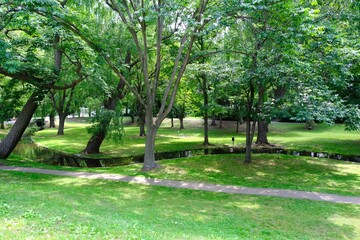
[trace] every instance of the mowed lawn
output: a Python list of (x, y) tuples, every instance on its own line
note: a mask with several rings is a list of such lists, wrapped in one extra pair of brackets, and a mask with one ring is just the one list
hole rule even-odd
[(360, 164), (327, 159), (269, 154), (253, 154), (253, 164), (243, 164), (244, 154), (229, 154), (227, 155), (217, 155), (197, 156), (186, 158), (158, 161), (163, 168), (150, 172), (141, 172), (141, 164), (134, 164), (126, 166), (107, 168), (99, 168), (87, 169), (87, 171), (111, 173), (116, 173), (124, 175), (139, 176), (155, 178), (204, 182), (226, 185), (235, 185), (239, 186), (297, 190), (319, 192), (353, 196), (360, 196)]
[[(304, 123), (287, 123), (275, 122), (270, 125), (269, 140), (272, 144), (289, 149), (333, 153), (347, 155), (360, 155), (360, 132), (348, 132), (343, 125), (335, 125), (331, 126), (323, 125), (317, 125), (314, 130), (306, 130)], [(185, 129), (181, 130), (178, 129), (178, 121), (175, 121), (176, 124), (174, 128), (170, 128), (169, 120), (165, 121), (159, 131), (156, 140), (156, 151), (159, 152), (183, 150), (201, 148), (203, 140), (203, 134), (202, 119), (190, 118), (185, 121)], [(85, 128), (89, 125), (85, 123), (67, 122), (64, 136), (56, 136), (57, 129), (48, 129), (39, 132), (32, 138), (39, 144), (57, 150), (72, 153), (80, 153), (85, 147), (90, 137)], [(125, 135), (120, 143), (109, 139), (105, 140), (101, 147), (102, 153), (106, 156), (124, 156), (139, 155), (144, 153), (145, 137), (138, 137), (139, 129), (136, 125), (125, 126)], [(235, 146), (244, 146), (245, 142), (244, 125), (241, 125), (240, 132), (236, 133), (236, 128), (234, 122), (224, 122), (224, 128), (215, 127), (211, 127), (209, 137), (212, 144), (219, 146), (232, 144), (231, 138), (235, 136)]]
[(140, 185), (108, 181), (70, 178), (35, 174), (0, 171), (0, 190), (1, 194), (0, 203), (0, 239), (7, 239), (360, 239), (360, 205), (338, 204), (313, 201), (216, 193)]
[[(217, 193), (162, 187), (148, 186), (100, 180), (94, 180), (15, 172), (0, 171), (0, 239), (360, 239), (360, 205), (340, 204), (315, 201)], [(11, 165), (47, 168), (64, 170), (102, 172), (180, 180), (187, 180), (232, 185), (313, 191), (360, 197), (360, 164), (325, 159), (271, 154), (253, 154), (253, 164), (247, 165), (243, 164), (244, 154), (211, 155), (161, 161), (162, 169), (147, 173), (140, 172), (141, 164), (107, 168), (73, 168), (47, 165), (15, 155), (0, 162)], [(345, 132), (342, 125), (330, 126), (318, 126), (314, 131), (307, 131), (302, 124), (273, 123), (270, 129), (269, 138), (271, 142), (299, 150), (301, 146), (308, 151), (311, 146), (315, 150), (335, 149), (337, 153), (359, 155), (359, 149), (350, 143), (359, 143), (359, 134)], [(187, 129), (179, 131), (176, 127), (172, 129), (165, 124), (160, 130), (157, 141), (157, 151), (181, 150), (201, 147), (202, 135), (201, 121), (194, 119), (186, 124)], [(84, 147), (89, 137), (85, 129), (88, 124), (71, 122), (67, 126), (64, 136), (56, 136), (56, 130), (39, 131), (34, 138), (39, 144), (55, 149), (68, 152), (77, 153)], [(141, 154), (144, 148), (144, 138), (138, 137), (138, 126), (128, 126), (122, 145), (108, 139), (103, 146), (103, 156)], [(218, 145), (231, 144), (231, 137), (236, 136), (236, 145), (242, 145), (244, 140), (243, 129), (240, 134), (235, 135), (233, 125), (227, 125), (225, 129), (211, 128), (210, 141)]]
[[(86, 171), (112, 173), (178, 180), (196, 181), (228, 185), (233, 185), (249, 187), (259, 187), (311, 191), (352, 196), (360, 196), (360, 164), (335, 160), (272, 154), (253, 154), (253, 163), (249, 165), (243, 164), (244, 154), (231, 154), (229, 155), (215, 155), (199, 156), (183, 159), (161, 160), (162, 169), (147, 173), (140, 172), (141, 164), (135, 164), (127, 166), (103, 168), (80, 168), (57, 167), (46, 165), (14, 155), (9, 160), (1, 162), (9, 165), (13, 165), (57, 169), (65, 169), (75, 171)], [(303, 135), (298, 141), (303, 141), (307, 138), (311, 141), (318, 139), (331, 132), (354, 140), (338, 140), (338, 144), (335, 144), (335, 137), (332, 144), (327, 143), (323, 145), (323, 149), (332, 145), (346, 146), (341, 141), (355, 141), (359, 138), (358, 133), (345, 132), (341, 125), (331, 126), (317, 126), (316, 130), (310, 132), (304, 129), (303, 124), (293, 124), (275, 123), (270, 126), (276, 129), (269, 131), (277, 138), (285, 139), (289, 142), (297, 140), (291, 135)], [(78, 152), (81, 140), (87, 141), (84, 123), (70, 123), (64, 136), (56, 136), (55, 130), (46, 130), (37, 133), (35, 140), (48, 147), (60, 150)], [(198, 120), (188, 121), (188, 128), (178, 133), (177, 129), (172, 129), (165, 125), (160, 131), (158, 141), (161, 148), (166, 151), (168, 146), (172, 149), (184, 149), (198, 146), (201, 141), (201, 125)], [(114, 148), (113, 152), (121, 155), (127, 153), (139, 154), (144, 149), (143, 138), (136, 137), (138, 128), (134, 126), (126, 127), (127, 134), (122, 145), (108, 140), (104, 144), (104, 148)], [(230, 135), (231, 126), (221, 130), (217, 128), (211, 129), (213, 140), (224, 141)], [(353, 146), (352, 151), (356, 154), (359, 149)], [(189, 137), (176, 137), (175, 134), (182, 135), (189, 135)], [(69, 141), (69, 144), (62, 144), (62, 141)], [(317, 138), (310, 137), (317, 133)], [(128, 150), (120, 152), (122, 148)], [(289, 135), (287, 139), (284, 135)], [(319, 140), (319, 145), (323, 142)], [(329, 133), (324, 130), (328, 129)]]

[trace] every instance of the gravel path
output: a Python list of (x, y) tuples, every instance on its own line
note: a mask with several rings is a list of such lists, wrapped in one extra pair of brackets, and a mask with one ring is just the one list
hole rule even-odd
[(360, 197), (351, 197), (313, 192), (286, 190), (262, 188), (252, 188), (236, 186), (212, 184), (206, 183), (182, 181), (169, 180), (131, 176), (127, 176), (115, 174), (96, 173), (53, 170), (20, 167), (4, 166), (0, 166), (0, 170), (17, 171), (33, 173), (47, 174), (61, 176), (82, 178), (91, 179), (98, 179), (109, 180), (132, 183), (148, 185), (161, 186), (205, 191), (226, 193), (239, 194), (244, 194), (290, 198), (314, 200), (338, 203), (344, 203), (360, 205)]

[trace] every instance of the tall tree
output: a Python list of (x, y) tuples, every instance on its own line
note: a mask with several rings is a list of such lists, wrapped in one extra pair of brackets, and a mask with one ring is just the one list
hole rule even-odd
[[(57, 20), (69, 29), (76, 33), (91, 46), (101, 54), (113, 70), (125, 83), (125, 84), (138, 99), (145, 110), (146, 114), (146, 123), (147, 131), (143, 169), (145, 171), (159, 167), (155, 160), (155, 140), (157, 132), (162, 122), (170, 112), (174, 102), (179, 83), (188, 64), (194, 41), (211, 19), (205, 12), (209, 0), (199, 0), (195, 2), (171, 1), (149, 1), (145, 0), (139, 1), (123, 1), (119, 2), (112, 0), (106, 0), (105, 2), (111, 10), (116, 13), (129, 32), (136, 47), (142, 71), (142, 78), (145, 88), (145, 98), (142, 97), (125, 77), (114, 60), (109, 58), (103, 46), (99, 47), (94, 38), (83, 28), (84, 24), (76, 24), (73, 19), (54, 14), (50, 17)], [(166, 88), (162, 95), (161, 105), (158, 112), (154, 113), (155, 105), (155, 101), (158, 91), (159, 82), (162, 78), (166, 84)], [(165, 51), (166, 41), (176, 41), (175, 58), (173, 54), (170, 55)], [(163, 70), (163, 60), (174, 65), (171, 74), (166, 74)]]
[(0, 17), (1, 21), (0, 30), (0, 74), (10, 77), (16, 80), (30, 83), (36, 87), (32, 94), (24, 106), (12, 128), (6, 136), (0, 143), (0, 158), (7, 158), (15, 147), (24, 132), (37, 108), (39, 103), (44, 97), (48, 90), (48, 87), (54, 83), (56, 78), (56, 73), (51, 69), (54, 69), (52, 64), (46, 64), (46, 60), (42, 56), (42, 52), (50, 50), (53, 45), (50, 40), (49, 36), (45, 34), (47, 29), (42, 26), (46, 26), (43, 18), (38, 18), (28, 11), (26, 7), (21, 7), (17, 1), (5, 3), (2, 1), (0, 4)]
[[(238, 62), (237, 70), (240, 81), (240, 87), (244, 93), (246, 101), (245, 121), (246, 123), (246, 148), (245, 163), (251, 163), (251, 149), (257, 122), (257, 144), (269, 144), (267, 137), (268, 124), (271, 117), (267, 108), (270, 90), (275, 86), (280, 86), (287, 76), (287, 73), (292, 66), (286, 65), (288, 54), (294, 51), (296, 44), (294, 40), (295, 34), (295, 30), (299, 27), (300, 13), (297, 13), (297, 5), (292, 1), (245, 1), (240, 3), (231, 1), (228, 1), (230, 8), (228, 8), (230, 19), (234, 20), (228, 35), (234, 43), (227, 46), (234, 46), (227, 51), (237, 55), (232, 57), (232, 62)], [(238, 32), (235, 36), (232, 31)]]

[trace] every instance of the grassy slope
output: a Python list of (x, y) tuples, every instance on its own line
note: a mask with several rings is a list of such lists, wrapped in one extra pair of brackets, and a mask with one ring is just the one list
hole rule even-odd
[[(356, 164), (326, 159), (315, 159), (303, 157), (280, 155), (254, 155), (254, 163), (250, 165), (242, 165), (243, 155), (223, 155), (221, 156), (198, 156), (193, 158), (168, 160), (160, 162), (165, 167), (159, 171), (144, 174), (139, 172), (140, 165), (100, 169), (67, 169), (72, 170), (106, 172), (133, 175), (143, 175), (147, 177), (152, 177), (181, 180), (201, 181), (205, 182), (253, 187), (262, 187), (314, 191), (345, 195), (360, 196), (360, 164)], [(277, 139), (285, 139), (289, 143), (296, 140), (300, 144), (306, 144), (305, 139), (309, 139), (310, 143), (315, 140), (319, 140), (319, 144), (325, 141), (324, 147), (336, 146), (347, 148), (341, 141), (351, 141), (343, 139), (360, 139), (357, 134), (344, 132), (341, 126), (318, 126), (317, 130), (309, 132), (303, 129), (303, 125), (275, 123), (272, 127), (273, 136), (271, 140)], [(36, 140), (48, 146), (60, 149), (68, 147), (72, 151), (82, 145), (79, 142), (88, 140), (84, 136), (84, 125), (70, 123), (65, 136), (55, 137), (55, 130), (47, 130), (38, 133)], [(201, 138), (201, 128), (196, 122), (192, 127), (179, 133), (173, 129), (165, 128), (161, 129), (158, 140), (160, 149), (167, 150), (168, 146), (174, 149), (182, 149), (197, 145)], [(127, 137), (124, 141), (124, 145), (117, 145), (107, 142), (104, 148), (114, 148), (115, 152), (126, 149), (127, 154), (131, 153), (136, 154), (143, 148), (142, 142), (143, 138), (136, 137), (138, 127), (127, 127)], [(46, 166), (30, 161), (18, 162), (22, 158), (12, 155), (11, 160), (1, 162), (11, 165), (20, 165), (33, 167), (56, 168), (64, 169), (61, 167)], [(212, 133), (213, 137), (218, 143), (227, 139), (229, 129), (225, 130), (213, 129)], [(326, 141), (326, 136), (336, 136), (330, 145)], [(350, 149), (355, 152), (360, 150), (352, 145)], [(338, 143), (334, 142), (335, 138), (339, 138)], [(72, 144), (64, 144), (68, 141)], [(298, 138), (295, 136), (303, 136)], [(358, 140), (350, 140), (355, 142)]]
[(151, 187), (106, 181), (90, 180), (0, 171), (0, 218), (2, 223), (0, 227), (0, 239), (7, 239), (251, 239), (360, 239), (360, 206), (267, 197), (247, 196), (175, 189), (160, 187)]
[[(347, 155), (360, 155), (360, 136), (359, 132), (348, 132), (344, 131), (344, 126), (340, 125), (330, 126), (322, 125), (318, 125), (315, 130), (310, 131), (304, 129), (304, 124), (292, 123), (274, 123), (270, 125), (269, 142), (291, 149), (335, 153)], [(167, 151), (181, 150), (201, 147), (203, 132), (200, 119), (189, 119), (185, 124), (186, 129), (180, 130), (168, 127), (169, 123), (165, 122), (159, 131), (156, 142), (156, 148), (158, 152)], [(65, 132), (65, 136), (56, 136), (56, 130), (47, 130), (36, 133), (34, 140), (40, 144), (58, 150), (73, 153), (79, 153), (85, 146), (87, 141), (90, 137), (84, 128), (88, 125), (81, 123), (68, 123)], [(145, 139), (138, 136), (138, 127), (134, 126), (125, 127), (126, 134), (122, 144), (109, 140), (105, 140), (100, 150), (108, 155), (119, 155), (126, 156), (143, 154)], [(231, 144), (231, 137), (235, 136), (235, 144), (243, 146), (245, 139), (243, 128), (240, 133), (234, 133), (234, 126), (230, 124), (224, 128), (212, 127), (210, 131), (210, 142), (218, 145)]]
[(76, 171), (85, 171), (122, 174), (127, 175), (178, 180), (183, 180), (205, 182), (228, 185), (236, 185), (250, 187), (258, 187), (312, 191), (337, 194), (341, 195), (360, 196), (360, 164), (325, 159), (280, 155), (255, 154), (253, 157), (253, 163), (249, 165), (243, 164), (244, 155), (220, 155), (198, 156), (187, 158), (167, 160), (160, 161), (162, 168), (154, 172), (144, 173), (140, 171), (142, 164), (136, 164), (125, 166), (106, 168), (74, 168), (55, 166), (51, 166), (27, 160), (21, 160), (22, 158), (18, 156), (12, 155), (10, 159), (0, 161), (8, 165), (24, 166)]
[(140, 164), (104, 169), (92, 169), (92, 171), (118, 173), (128, 175), (139, 175), (147, 177), (151, 177), (168, 179), (198, 181), (229, 185), (237, 185), (251, 187), (260, 187), (299, 190), (322, 192), (344, 195), (360, 196), (360, 164), (323, 159), (315, 159), (304, 157), (277, 155), (257, 154), (253, 156), (253, 164), (247, 165), (243, 164), (244, 155), (196, 156), (191, 158), (168, 160), (161, 161), (163, 168), (155, 172), (144, 173), (139, 171), (141, 168)]
[(269, 141), (282, 145), (290, 149), (305, 150), (310, 151), (335, 153), (347, 155), (360, 155), (360, 131), (352, 132), (344, 131), (345, 127), (342, 125), (332, 125), (334, 126), (320, 125), (316, 126), (315, 130), (304, 130), (304, 124), (292, 123), (275, 123), (270, 126)]

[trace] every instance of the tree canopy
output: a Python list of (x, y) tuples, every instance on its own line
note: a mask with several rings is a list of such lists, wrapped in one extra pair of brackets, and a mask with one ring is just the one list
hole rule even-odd
[[(0, 157), (7, 157), (20, 137), (42, 99), (50, 99), (63, 123), (66, 116), (82, 107), (95, 108), (99, 114), (92, 129), (94, 139), (100, 139), (94, 152), (98, 152), (102, 141), (106, 137), (108, 126), (118, 121), (121, 111), (121, 101), (126, 101), (146, 126), (146, 144), (143, 170), (150, 170), (158, 167), (155, 161), (155, 139), (160, 125), (169, 114), (183, 119), (189, 104), (193, 113), (201, 112), (204, 119), (204, 145), (209, 144), (207, 133), (208, 117), (227, 117), (240, 122), (244, 119), (246, 123), (247, 149), (246, 162), (251, 162), (251, 149), (253, 138), (257, 132), (256, 144), (270, 144), (267, 139), (267, 127), (272, 119), (284, 117), (297, 121), (333, 123), (339, 121), (346, 123), (348, 130), (360, 130), (360, 72), (359, 49), (360, 3), (351, 0), (333, 1), (225, 0), (198, 0), (194, 1), (166, 0), (42, 1), (38, 0), (12, 1), (0, 0), (0, 90), (1, 122), (12, 115), (19, 115), (21, 120), (0, 144)], [(32, 111), (18, 110), (23, 100), (11, 101), (16, 94), (26, 96), (32, 105)], [(87, 147), (83, 152), (93, 152)]]

